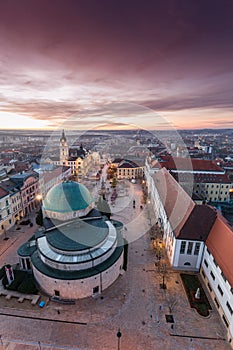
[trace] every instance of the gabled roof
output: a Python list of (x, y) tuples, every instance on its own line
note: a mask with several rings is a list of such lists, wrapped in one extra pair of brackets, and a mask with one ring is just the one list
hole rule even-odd
[(166, 213), (176, 237), (178, 237), (181, 229), (195, 206), (194, 201), (190, 197), (167, 170), (165, 167), (153, 175), (153, 179)]
[(215, 221), (217, 216), (217, 212), (216, 209), (210, 206), (206, 205), (198, 205), (196, 204), (183, 226), (180, 230), (179, 234), (177, 238), (182, 239), (188, 239), (193, 240), (206, 241), (206, 240)]
[(231, 286), (233, 288), (233, 254), (232, 250), (233, 246), (233, 228), (225, 218), (218, 212), (217, 218), (214, 224), (206, 241), (206, 245), (211, 254), (213, 255), (217, 263)]
[(210, 206), (204, 205), (198, 205), (196, 204), (167, 170), (164, 168), (152, 175), (168, 218), (173, 229), (177, 239), (186, 239), (204, 241), (206, 240), (216, 218), (216, 209)]
[(206, 160), (194, 158), (184, 158), (168, 156), (162, 156), (161, 155), (160, 160), (156, 160), (152, 163), (152, 167), (158, 168), (162, 168), (164, 167), (169, 170), (190, 171), (195, 172), (202, 171), (215, 172), (224, 173), (224, 171), (221, 167), (214, 163), (210, 160)]
[(130, 160), (123, 160), (119, 163), (118, 168), (136, 168), (140, 167), (139, 165), (134, 162)]
[(188, 182), (192, 181), (191, 180), (195, 183), (214, 183), (227, 184), (231, 184), (231, 181), (228, 175), (226, 174), (219, 174), (205, 173), (207, 174), (200, 173), (196, 173), (192, 174), (192, 180), (190, 177), (190, 173), (181, 173), (183, 172), (177, 173), (171, 171), (171, 173), (177, 181)]
[(42, 174), (43, 180), (44, 178), (44, 183), (48, 183), (51, 180), (58, 177), (60, 175), (70, 169), (70, 167), (68, 166), (57, 166), (56, 168), (50, 171), (47, 171)]

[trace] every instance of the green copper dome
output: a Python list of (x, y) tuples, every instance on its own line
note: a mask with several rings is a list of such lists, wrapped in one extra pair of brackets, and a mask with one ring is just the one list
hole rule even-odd
[(55, 212), (65, 213), (69, 212), (82, 210), (86, 209), (89, 205), (93, 203), (93, 200), (88, 189), (83, 185), (79, 183), (71, 181), (66, 181), (56, 185), (49, 190), (43, 202), (43, 208), (50, 211)]

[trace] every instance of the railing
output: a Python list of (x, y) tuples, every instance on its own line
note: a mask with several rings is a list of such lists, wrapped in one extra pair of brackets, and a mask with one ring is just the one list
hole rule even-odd
[(73, 299), (63, 299), (57, 296), (53, 296), (49, 299), (52, 301), (53, 301), (63, 304), (73, 305), (75, 304), (75, 300)]

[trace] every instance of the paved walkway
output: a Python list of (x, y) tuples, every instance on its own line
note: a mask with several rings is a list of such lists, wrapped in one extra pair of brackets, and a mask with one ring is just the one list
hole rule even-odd
[[(78, 300), (75, 305), (60, 305), (50, 301), (44, 309), (37, 308), (26, 310), (21, 309), (4, 308), (0, 309), (0, 332), (5, 349), (10, 350), (30, 349), (32, 350), (39, 349), (38, 340), (42, 349), (48, 349), (113, 350), (118, 348), (117, 332), (120, 327), (122, 335), (120, 345), (120, 350), (189, 350), (230, 350), (229, 344), (224, 340), (226, 335), (225, 330), (212, 302), (213, 310), (209, 318), (203, 318), (190, 307), (182, 285), (179, 273), (168, 270), (165, 281), (167, 290), (160, 289), (162, 277), (155, 265), (155, 252), (152, 246), (151, 233), (147, 231), (150, 228), (147, 209), (141, 210), (139, 206), (134, 209), (132, 205), (133, 198), (138, 202), (141, 196), (139, 185), (134, 186), (134, 190), (126, 207), (119, 201), (116, 205), (117, 212), (114, 217), (124, 222), (127, 228), (125, 235), (130, 240), (129, 249), (128, 270), (111, 286), (98, 297)], [(169, 308), (172, 304), (174, 306), (172, 312), (174, 319), (174, 326), (172, 330), (171, 324), (166, 322), (165, 315), (169, 313)], [(167, 262), (165, 256), (163, 262)], [(147, 232), (142, 236), (143, 231)]]

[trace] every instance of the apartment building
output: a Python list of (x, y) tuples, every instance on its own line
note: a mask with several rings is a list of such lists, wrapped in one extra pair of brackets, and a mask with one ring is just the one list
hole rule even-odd
[(214, 302), (222, 320), (227, 330), (228, 339), (233, 348), (233, 268), (233, 256), (232, 252), (233, 246), (233, 230), (231, 226), (218, 210), (209, 205), (203, 204), (199, 205), (195, 204), (187, 192), (183, 189), (166, 168), (162, 168), (152, 175), (150, 181), (150, 199), (154, 213), (154, 222), (157, 222), (163, 230), (163, 240), (171, 266), (177, 270), (199, 272)]
[(8, 229), (13, 226), (12, 213), (11, 214), (10, 196), (8, 192), (2, 188), (0, 186), (0, 235), (5, 234)]

